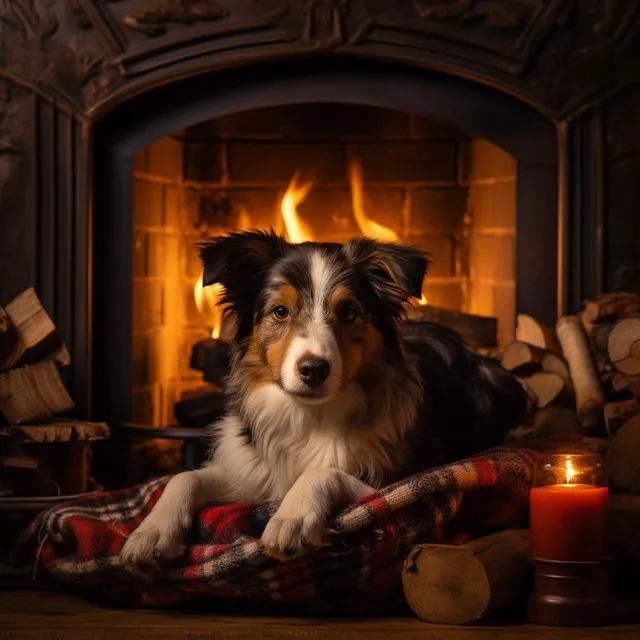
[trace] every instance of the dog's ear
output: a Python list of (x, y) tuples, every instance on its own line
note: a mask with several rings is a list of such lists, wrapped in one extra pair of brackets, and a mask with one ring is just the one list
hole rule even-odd
[(268, 231), (252, 231), (232, 233), (228, 235), (211, 238), (198, 245), (203, 266), (203, 287), (219, 282), (225, 288), (221, 303), (228, 306), (229, 310), (236, 315), (237, 337), (242, 339), (253, 330), (253, 316), (255, 303), (264, 285), (269, 268), (284, 255), (287, 243), (271, 229)]
[(400, 244), (379, 242), (368, 238), (353, 238), (344, 245), (343, 252), (349, 261), (363, 271), (376, 296), (392, 313), (396, 317), (402, 316), (406, 302), (412, 297), (420, 298), (422, 294), (422, 284), (430, 263), (426, 255), (414, 247)]

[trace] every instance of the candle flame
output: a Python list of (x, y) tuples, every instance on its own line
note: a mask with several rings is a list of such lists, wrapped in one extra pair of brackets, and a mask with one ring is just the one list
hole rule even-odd
[(566, 455), (565, 468), (566, 484), (570, 484), (575, 476), (576, 476), (577, 472), (574, 467), (570, 455)]

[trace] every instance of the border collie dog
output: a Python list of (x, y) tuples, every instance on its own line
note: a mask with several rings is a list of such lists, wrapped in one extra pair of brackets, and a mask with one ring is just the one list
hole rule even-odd
[(261, 535), (264, 552), (284, 560), (312, 551), (326, 543), (327, 521), (338, 505), (361, 499), (376, 489), (424, 469), (456, 460), (500, 443), (508, 430), (517, 425), (527, 402), (522, 386), (493, 360), (474, 354), (456, 334), (438, 325), (428, 325), (428, 335), (418, 342), (401, 339), (401, 322), (408, 302), (420, 295), (429, 260), (413, 247), (355, 238), (343, 245), (314, 243), (290, 244), (273, 232), (250, 231), (212, 238), (201, 246), (205, 286), (218, 282), (224, 286), (223, 302), (236, 318), (236, 338), (227, 388), (228, 412), (214, 427), (212, 454), (202, 469), (180, 473), (170, 480), (156, 506), (123, 545), (122, 560), (130, 567), (180, 555), (195, 513), (208, 503), (283, 500)]

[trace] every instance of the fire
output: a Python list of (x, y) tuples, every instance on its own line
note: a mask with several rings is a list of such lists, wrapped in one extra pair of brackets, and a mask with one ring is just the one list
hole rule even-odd
[(199, 277), (194, 287), (194, 296), (197, 309), (207, 326), (211, 328), (211, 339), (218, 339), (221, 331), (224, 309), (218, 304), (224, 287), (219, 283), (215, 283), (206, 287), (202, 286), (202, 277)]
[(360, 231), (364, 235), (385, 242), (395, 242), (399, 240), (399, 236), (395, 231), (368, 218), (365, 212), (363, 182), (363, 175), (361, 165), (356, 159), (352, 159), (350, 166), (350, 181), (352, 201), (352, 207), (355, 220)]
[(298, 184), (299, 173), (295, 173), (281, 201), (281, 212), (286, 228), (289, 241), (293, 243), (301, 243), (313, 240), (313, 235), (308, 225), (301, 221), (297, 212), (297, 208), (305, 199), (313, 186), (313, 182), (307, 182), (303, 184)]
[(428, 301), (424, 294), (425, 293), (423, 293), (418, 303), (420, 307), (421, 306), (426, 306), (428, 303)]
[(570, 484), (575, 476), (578, 474), (574, 467), (570, 456), (568, 454), (566, 457), (565, 468), (566, 484)]

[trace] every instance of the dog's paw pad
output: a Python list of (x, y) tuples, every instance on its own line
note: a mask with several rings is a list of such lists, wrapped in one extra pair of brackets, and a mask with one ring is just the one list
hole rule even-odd
[(305, 555), (326, 545), (326, 527), (323, 519), (315, 514), (297, 517), (281, 517), (276, 514), (267, 525), (262, 536), (261, 543), (264, 550), (267, 554), (280, 560), (287, 560)]

